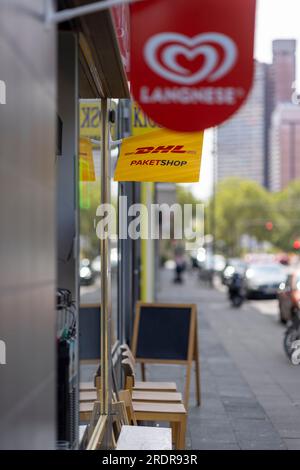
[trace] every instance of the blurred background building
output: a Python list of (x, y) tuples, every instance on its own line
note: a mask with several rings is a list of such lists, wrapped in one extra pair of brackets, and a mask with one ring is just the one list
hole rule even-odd
[(252, 180), (273, 191), (277, 191), (281, 189), (292, 180), (300, 176), (298, 165), (300, 168), (300, 140), (297, 136), (297, 127), (300, 121), (300, 109), (296, 104), (292, 104), (293, 87), (296, 79), (296, 41), (293, 39), (273, 40), (273, 59), (271, 64), (256, 62), (253, 88), (245, 104), (235, 116), (216, 130), (215, 163), (215, 181), (218, 182), (228, 177), (234, 176)]
[(285, 187), (291, 181), (300, 177), (300, 110), (299, 106), (289, 103), (280, 103), (273, 112), (270, 133), (270, 154), (272, 157), (270, 161), (270, 191), (279, 191)]
[(216, 180), (220, 181), (228, 177), (235, 176), (253, 180), (263, 185), (264, 179), (264, 160), (266, 128), (265, 121), (265, 96), (266, 68), (264, 64), (255, 61), (255, 70), (254, 85), (250, 94), (244, 106), (234, 116), (223, 125), (218, 127), (217, 131), (216, 150), (217, 163), (216, 168)]
[(273, 63), (270, 65), (271, 73), (273, 81), (274, 105), (285, 102), (291, 102), (291, 91), (292, 85), (295, 80), (296, 70), (296, 41), (292, 39), (288, 40), (274, 40), (272, 45), (273, 55)]

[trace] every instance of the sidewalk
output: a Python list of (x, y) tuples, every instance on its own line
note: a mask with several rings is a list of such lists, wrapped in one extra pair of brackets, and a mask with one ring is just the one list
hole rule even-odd
[[(200, 285), (196, 273), (188, 273), (184, 285), (173, 285), (172, 280), (173, 272), (161, 271), (157, 300), (169, 302), (198, 303), (201, 371), (202, 403), (200, 409), (195, 406), (194, 382), (191, 383), (191, 392), (187, 441), (187, 449), (300, 449), (300, 368), (290, 365), (283, 352), (282, 341), (284, 329), (278, 322), (276, 315), (263, 315), (251, 302), (236, 310), (231, 308), (224, 293)], [(147, 379), (174, 380), (183, 391), (185, 369), (180, 366), (156, 366), (147, 366)]]

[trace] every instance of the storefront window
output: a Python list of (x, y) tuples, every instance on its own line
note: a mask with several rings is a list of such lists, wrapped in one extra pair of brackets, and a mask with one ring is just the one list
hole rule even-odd
[[(118, 337), (118, 300), (119, 284), (118, 280), (119, 278), (118, 274), (119, 270), (119, 257), (118, 238), (116, 237), (115, 239), (111, 240), (110, 247), (111, 278), (111, 287), (112, 309), (112, 346)], [(113, 178), (111, 181), (111, 202), (115, 209), (116, 216), (118, 219), (118, 183), (113, 181)]]
[[(101, 266), (100, 241), (96, 232), (96, 226), (99, 221), (96, 212), (101, 200), (101, 186), (102, 182), (101, 173), (100, 128), (100, 102), (96, 100), (80, 100), (80, 144), (81, 152), (79, 169), (80, 201), (80, 305), (89, 311), (88, 308), (95, 309), (99, 306), (99, 315), (101, 308)], [(118, 265), (119, 259), (117, 233), (110, 241), (111, 284), (112, 310), (112, 346), (118, 338)], [(111, 148), (111, 203), (115, 209), (116, 221), (118, 220), (118, 183), (113, 181), (114, 169), (118, 153), (118, 146)], [(113, 129), (113, 139), (117, 133)], [(100, 320), (99, 322), (99, 336), (100, 334)], [(89, 150), (92, 152), (89, 157)]]
[(85, 305), (92, 304), (100, 304), (101, 298), (101, 287), (100, 276), (101, 272), (100, 249), (100, 242), (96, 234), (95, 223), (96, 211), (100, 201), (101, 178), (100, 177), (100, 150), (93, 149), (92, 153), (95, 170), (95, 181), (80, 181), (80, 302)]

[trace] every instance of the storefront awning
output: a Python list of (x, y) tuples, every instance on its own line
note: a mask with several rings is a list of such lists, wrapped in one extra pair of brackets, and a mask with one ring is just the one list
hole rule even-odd
[[(79, 34), (80, 90), (80, 96), (87, 98), (101, 97), (104, 98), (128, 98), (130, 97), (127, 79), (123, 64), (116, 32), (111, 11), (107, 10), (81, 16), (60, 25), (60, 29), (72, 30)], [(58, 3), (58, 10), (78, 7), (87, 3), (83, 0), (60, 0)], [(99, 0), (89, 0), (89, 3), (93, 3)]]

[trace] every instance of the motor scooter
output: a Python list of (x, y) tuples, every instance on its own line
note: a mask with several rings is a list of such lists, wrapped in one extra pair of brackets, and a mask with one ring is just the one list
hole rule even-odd
[[(292, 362), (297, 360), (298, 354), (297, 350), (300, 348), (300, 313), (298, 310), (293, 316), (292, 320), (288, 323), (287, 328), (284, 335), (284, 341), (283, 341), (285, 353)], [(292, 357), (294, 358), (292, 361)]]

